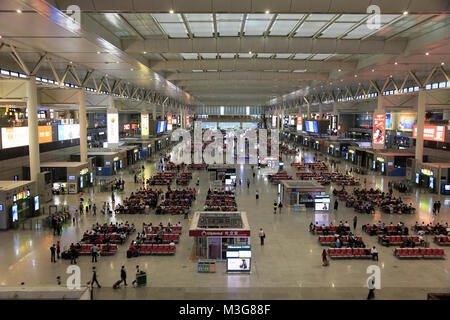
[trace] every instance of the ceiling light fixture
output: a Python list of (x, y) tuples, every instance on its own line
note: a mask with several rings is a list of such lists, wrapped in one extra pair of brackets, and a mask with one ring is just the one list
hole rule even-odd
[(170, 10), (169, 13), (172, 14), (174, 13), (174, 10)]
[(16, 12), (20, 14), (21, 12), (22, 14), (22, 10), (21, 9), (17, 9)]
[(429, 52), (426, 52), (425, 55), (428, 56), (429, 54)]
[[(441, 61), (441, 65), (444, 65), (446, 63), (442, 62)], [(0, 37), (1, 37), (1, 36), (0, 35)]]
[(339, 69), (338, 68), (338, 72), (341, 72), (343, 70)]
[(100, 54), (99, 50), (98, 52), (97, 50), (97, 54)]
[(130, 71), (134, 71), (133, 67), (132, 69), (131, 67)]
[(252, 51), (247, 52), (250, 54), (252, 54)]
[(265, 14), (270, 14), (270, 12), (271, 11), (267, 10), (266, 9)]
[(357, 76), (355, 73), (354, 77), (356, 78)]
[(408, 13), (409, 12), (405, 11), (404, 10), (403, 15), (408, 15)]
[(373, 69), (370, 71), (374, 72), (376, 70)]
[(119, 64), (119, 61), (116, 61), (116, 64)]
[(398, 65), (398, 62), (393, 63), (396, 65)]
[(147, 54), (146, 50), (145, 52), (144, 50), (143, 54)]

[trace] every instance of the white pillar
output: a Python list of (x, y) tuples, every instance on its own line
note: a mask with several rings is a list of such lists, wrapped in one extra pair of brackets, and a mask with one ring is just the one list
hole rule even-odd
[(156, 105), (154, 105), (153, 108), (153, 120), (157, 120), (157, 112)]
[(323, 106), (321, 102), (319, 105), (319, 112), (318, 110), (319, 114), (319, 120), (322, 120), (323, 118)]
[(307, 117), (305, 117), (309, 120), (311, 120), (310, 104), (308, 101), (307, 106)]
[(108, 148), (117, 148), (119, 144), (119, 114), (117, 108), (116, 110), (115, 102), (112, 96), (111, 96), (109, 101), (109, 105), (107, 109), (107, 120)]
[(165, 106), (163, 103), (162, 108), (162, 115), (161, 120), (164, 121), (165, 119)]
[(424, 143), (423, 137), (424, 133), (425, 115), (426, 97), (426, 93), (425, 88), (420, 88), (419, 91), (418, 98), (417, 121), (417, 132), (415, 152), (415, 160), (419, 163), (423, 163), (423, 141)]
[(82, 162), (86, 162), (88, 161), (87, 150), (87, 130), (86, 107), (86, 92), (84, 87), (79, 88), (79, 113), (80, 135), (80, 161)]
[(29, 142), (29, 151), (30, 173), (30, 180), (36, 181), (37, 189), (39, 184), (38, 179), (40, 171), (40, 159), (39, 140), (38, 125), (37, 108), (38, 106), (36, 81), (35, 76), (30, 76), (30, 79), (26, 83), (27, 100), (28, 120)]

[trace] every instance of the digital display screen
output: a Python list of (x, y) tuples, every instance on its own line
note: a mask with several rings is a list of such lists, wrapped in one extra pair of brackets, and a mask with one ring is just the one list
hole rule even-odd
[(16, 147), (23, 146), (27, 146), (29, 143), (29, 134), (28, 127), (13, 127), (9, 128), (3, 128), (1, 129), (2, 137), (2, 147), (3, 149)]
[(0, 204), (0, 211), (3, 211), (3, 206), (4, 205)]
[(37, 211), (39, 210), (39, 196), (35, 196), (34, 199), (34, 210)]
[(217, 123), (215, 122), (202, 122), (201, 128), (204, 129), (217, 129)]
[(392, 126), (392, 115), (388, 113), (387, 115), (386, 113), (385, 124), (385, 129), (390, 129), (394, 128)]
[(399, 115), (398, 130), (403, 131), (412, 131), (416, 119), (416, 115), (414, 114), (401, 114)]
[(130, 124), (124, 124), (124, 130), (130, 130), (131, 126), (130, 128)]
[(250, 271), (250, 259), (248, 258), (228, 258), (227, 261), (227, 270), (230, 271)]
[(318, 133), (318, 130), (317, 121), (305, 121), (306, 131), (309, 132), (314, 133)]
[(68, 180), (76, 180), (76, 177), (74, 176), (70, 176), (69, 175)]
[(419, 173), (416, 173), (416, 177), (415, 180), (416, 184), (419, 184)]
[(324, 196), (316, 196), (314, 200), (315, 204), (315, 210), (318, 211), (328, 211), (330, 207), (330, 196), (326, 195)]
[(224, 130), (233, 129), (237, 130), (240, 129), (240, 123), (238, 122), (219, 122), (219, 128)]
[(80, 128), (79, 124), (68, 124), (64, 125), (58, 125), (58, 139), (59, 141), (75, 139), (80, 138)]
[(12, 207), (12, 221), (14, 222), (18, 220), (18, 207), (15, 203)]
[(162, 133), (166, 131), (167, 122), (165, 121), (158, 121), (157, 129), (157, 133)]
[(450, 191), (450, 184), (445, 184), (444, 187), (445, 192), (446, 191)]
[(242, 123), (242, 127), (245, 131), (245, 129), (257, 129), (258, 127), (258, 123), (254, 122), (244, 122)]
[(432, 189), (434, 189), (434, 178), (432, 177), (430, 177), (429, 183), (429, 187)]

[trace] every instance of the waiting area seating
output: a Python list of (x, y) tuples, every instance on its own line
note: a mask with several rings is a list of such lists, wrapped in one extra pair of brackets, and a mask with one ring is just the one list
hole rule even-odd
[(176, 249), (175, 245), (165, 244), (141, 244), (139, 247), (138, 251), (139, 255), (174, 255), (176, 250)]
[[(117, 253), (118, 248), (116, 244), (101, 244), (99, 248), (99, 251), (100, 255), (104, 255), (105, 256), (109, 255), (113, 255)], [(94, 245), (95, 244), (81, 244), (81, 247), (79, 253), (81, 255), (89, 255), (91, 254), (91, 250)]]
[[(167, 234), (163, 234), (161, 235), (161, 239), (162, 243), (169, 243), (171, 242), (178, 243), (180, 238), (180, 234), (175, 234), (169, 233)], [(150, 234), (146, 234), (144, 241), (146, 243), (156, 243), (158, 242), (156, 233), (152, 233)]]
[(372, 259), (372, 255), (370, 251), (370, 249), (362, 248), (342, 248), (338, 249), (328, 249), (328, 253), (329, 257), (333, 259), (352, 258), (368, 258)]
[(394, 255), (398, 257), (399, 258), (438, 258), (442, 259), (445, 258), (445, 254), (444, 249), (422, 248), (395, 248), (394, 251)]
[(342, 231), (345, 233), (350, 232), (350, 227), (344, 226), (315, 226), (315, 228), (310, 231), (314, 233), (312, 234), (335, 234), (339, 232), (337, 231)]
[[(337, 237), (335, 236), (319, 236), (318, 240), (321, 245), (331, 245), (336, 243)], [(339, 238), (342, 241), (342, 245), (348, 245), (349, 243), (349, 237), (345, 236), (343, 236)], [(362, 241), (362, 237), (360, 236), (356, 236), (356, 241)]]
[[(163, 226), (162, 229), (163, 230), (165, 231), (170, 228), (172, 232), (172, 233), (176, 233), (181, 234), (182, 232), (182, 226)], [(145, 226), (143, 227), (143, 231), (145, 231), (145, 233), (155, 233), (159, 231), (160, 231), (160, 227), (151, 225), (152, 226)]]
[(443, 246), (447, 246), (450, 245), (450, 236), (442, 235), (437, 235), (439, 236), (434, 236), (434, 242), (439, 245)]
[(420, 245), (420, 241), (418, 236), (385, 236), (379, 235), (378, 238), (378, 242), (383, 245), (400, 245), (406, 243), (412, 243), (412, 242), (416, 245)]

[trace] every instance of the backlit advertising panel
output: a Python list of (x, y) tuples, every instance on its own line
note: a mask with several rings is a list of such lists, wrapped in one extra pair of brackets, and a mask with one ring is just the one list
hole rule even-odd
[(60, 141), (74, 139), (80, 138), (80, 129), (79, 124), (73, 124), (71, 125), (68, 124), (64, 125), (58, 125), (58, 140)]
[(173, 116), (171, 115), (167, 115), (167, 128), (168, 132), (170, 130), (172, 130)]
[[(443, 142), (445, 141), (445, 126), (425, 125), (424, 126), (423, 139), (426, 140), (432, 141)], [(415, 124), (413, 127), (413, 138), (416, 139), (417, 137), (417, 127)]]
[(416, 114), (412, 113), (414, 114), (401, 114), (399, 115), (398, 130), (401, 131), (412, 131), (416, 118)]
[(149, 115), (147, 114), (141, 114), (141, 135), (144, 136), (148, 136), (149, 134)]
[(45, 143), (52, 142), (52, 126), (40, 126), (38, 127), (39, 143)]
[(297, 116), (297, 131), (302, 131), (302, 123), (303, 125), (302, 115), (298, 115), (300, 116)]
[(373, 119), (373, 137), (372, 144), (374, 149), (382, 149), (384, 148), (385, 140), (385, 114), (383, 113), (381, 114), (374, 114)]
[(108, 111), (107, 116), (107, 133), (108, 143), (117, 144), (119, 143), (119, 122), (118, 113), (109, 113)]
[(188, 115), (186, 115), (186, 128), (189, 128), (190, 126), (190, 116)]
[(29, 138), (28, 127), (11, 127), (7, 128), (2, 128), (2, 147), (3, 149), (16, 147), (23, 146), (27, 146), (29, 143)]

